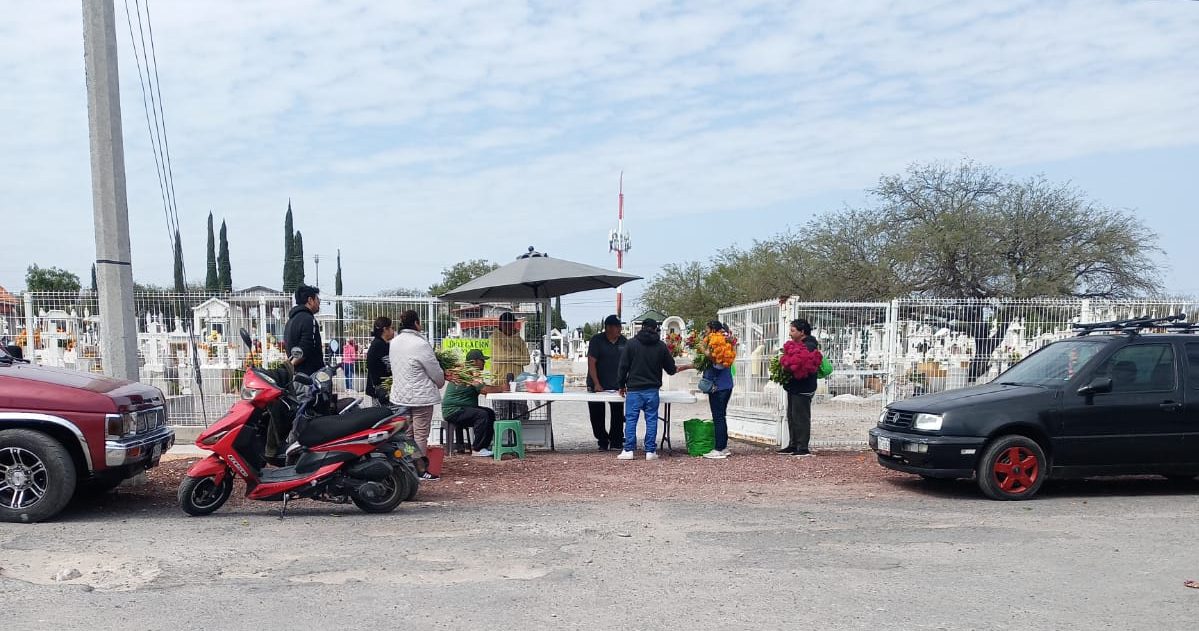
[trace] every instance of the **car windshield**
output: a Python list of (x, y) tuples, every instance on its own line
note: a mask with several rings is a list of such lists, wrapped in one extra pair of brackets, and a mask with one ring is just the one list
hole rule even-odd
[(1064, 383), (1074, 377), (1103, 347), (1102, 343), (1078, 341), (1065, 341), (1052, 344), (1031, 355), (1026, 359), (1012, 367), (998, 378), (996, 382), (1024, 385), (1050, 386)]

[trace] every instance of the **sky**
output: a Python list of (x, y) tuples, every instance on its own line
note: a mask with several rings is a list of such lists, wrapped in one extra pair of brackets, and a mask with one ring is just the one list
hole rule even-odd
[[(869, 203), (863, 191), (914, 162), (975, 160), (1019, 177), (1035, 174), (1073, 184), (1104, 205), (1135, 211), (1161, 237), (1163, 278), (1170, 292), (1199, 294), (1193, 184), (1199, 161), (1199, 62), (1195, 50), (1199, 2), (1090, 0), (977, 2), (914, 0), (902, 2), (436, 2), (155, 2), (149, 5), (189, 281), (203, 281), (206, 214), (228, 222), (234, 286), (281, 285), (283, 216), (290, 198), (304, 240), (309, 282), (316, 279), (312, 255), (321, 254), (320, 283), (332, 290), (333, 259), (340, 248), (347, 295), (430, 285), (455, 261), (472, 258), (509, 262), (529, 246), (565, 258), (613, 268), (606, 235), (616, 225), (617, 183), (623, 170), (628, 230), (633, 238), (625, 270), (651, 279), (667, 263), (701, 259), (730, 244), (747, 245), (846, 205)], [(94, 250), (80, 2), (8, 2), (0, 36), (0, 230), (5, 236), (0, 285), (19, 291), (28, 264), (65, 267), (86, 280)], [(133, 273), (138, 282), (171, 284), (171, 250), (124, 0), (116, 1)], [(612, 291), (566, 297), (565, 318), (575, 325), (613, 311)], [(135, 34), (147, 0), (128, 0)], [(625, 293), (635, 311), (642, 281)]]

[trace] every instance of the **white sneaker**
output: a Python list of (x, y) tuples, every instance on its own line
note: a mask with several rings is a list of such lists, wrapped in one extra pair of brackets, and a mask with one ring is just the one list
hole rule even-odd
[(729, 457), (734, 454), (730, 451), (730, 450), (726, 448), (720, 452), (725, 458)]
[(647, 452), (645, 457), (647, 461), (658, 460), (659, 456), (654, 452)]
[(624, 449), (617, 457), (618, 460), (632, 460), (634, 457), (634, 452), (625, 450)]
[(710, 459), (724, 459), (727, 457), (722, 451), (713, 450), (702, 455), (703, 458)]
[(473, 452), (471, 456), (480, 457), (491, 457), (494, 453), (490, 450), (485, 448), (478, 451)]

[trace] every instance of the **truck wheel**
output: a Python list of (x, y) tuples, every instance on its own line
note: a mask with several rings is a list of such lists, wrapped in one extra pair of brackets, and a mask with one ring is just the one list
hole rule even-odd
[(1019, 435), (1008, 435), (997, 438), (988, 446), (979, 462), (977, 476), (979, 487), (987, 497), (997, 500), (1021, 500), (1030, 498), (1037, 492), (1048, 475), (1047, 460), (1041, 446), (1030, 438)]
[(70, 455), (64, 447), (50, 436), (34, 430), (16, 429), (0, 431), (0, 522), (38, 522), (54, 516), (64, 508), (74, 493), (77, 483), (76, 467)]
[(193, 477), (185, 477), (181, 483), (178, 493), (178, 498), (181, 508), (187, 513), (194, 516), (204, 516), (216, 511), (228, 500), (232, 493), (233, 487), (233, 475), (227, 472), (219, 486), (215, 481), (215, 476)]

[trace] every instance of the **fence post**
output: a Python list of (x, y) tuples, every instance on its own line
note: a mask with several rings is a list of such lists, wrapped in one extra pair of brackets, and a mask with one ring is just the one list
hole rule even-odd
[(267, 309), (265, 296), (260, 296), (258, 302), (259, 315), (258, 326), (258, 336), (259, 342), (262, 348), (262, 358), (264, 358), (268, 349), (266, 332), (267, 330)]
[(896, 401), (899, 378), (898, 372), (899, 360), (899, 350), (898, 313), (899, 299), (893, 299), (888, 307), (886, 321), (888, 369), (888, 382), (886, 386), (886, 401), (888, 405)]
[(33, 301), (32, 292), (26, 291), (23, 296), (24, 300), (26, 335), (25, 356), (31, 363), (36, 364), (35, 349), (35, 314), (33, 308)]
[(436, 349), (437, 348), (436, 339), (436, 325), (435, 298), (429, 298), (427, 303), (428, 342)]

